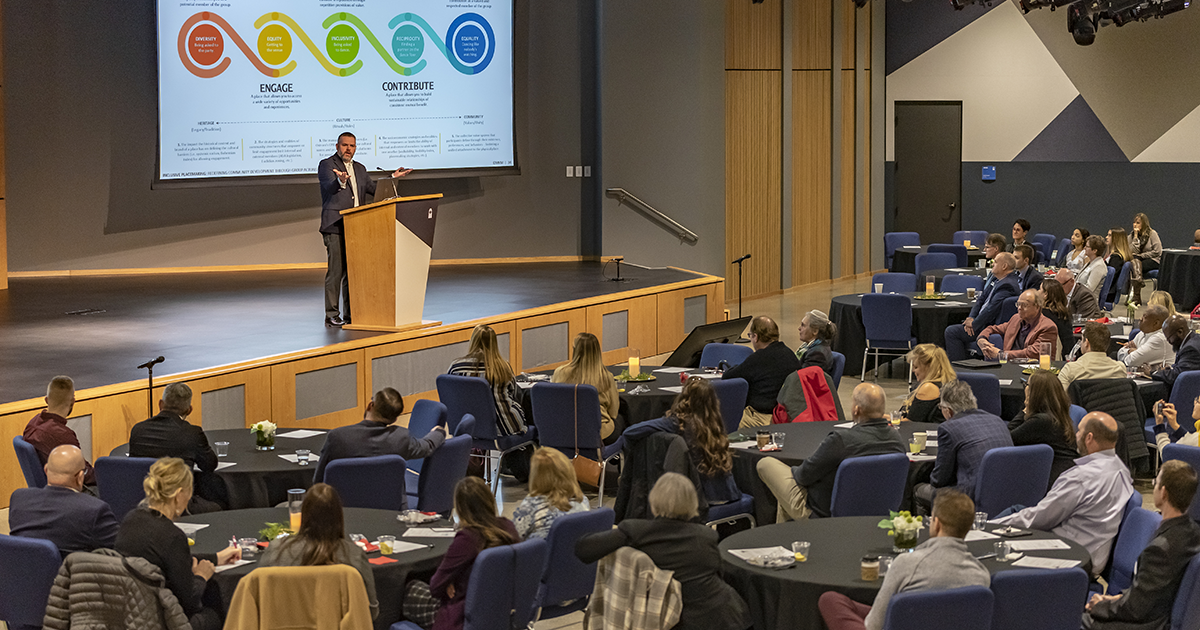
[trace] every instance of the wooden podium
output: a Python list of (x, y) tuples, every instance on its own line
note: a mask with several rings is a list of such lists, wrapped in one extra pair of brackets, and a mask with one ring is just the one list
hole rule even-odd
[(443, 194), (393, 198), (341, 211), (344, 225), (352, 323), (342, 327), (351, 330), (380, 331), (398, 331), (438, 325), (442, 322), (423, 321), (422, 316), (439, 201)]

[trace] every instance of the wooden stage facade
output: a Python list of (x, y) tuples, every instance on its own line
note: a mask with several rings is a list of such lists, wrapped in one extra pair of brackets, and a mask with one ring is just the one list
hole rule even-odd
[(672, 351), (693, 326), (725, 319), (723, 278), (677, 269), (622, 269), (632, 283), (606, 283), (603, 265), (593, 262), (532, 262), (516, 264), (442, 265), (432, 267), (424, 317), (445, 322), (436, 327), (393, 333), (369, 333), (324, 329), (322, 322), (323, 270), (249, 271), (115, 277), (17, 278), (0, 295), (0, 402), (0, 504), (2, 508), (13, 490), (25, 485), (10, 442), (42, 407), (45, 384), (57, 373), (76, 379), (77, 401), (71, 418), (91, 462), (127, 440), (131, 426), (149, 416), (145, 373), (132, 366), (163, 353), (168, 359), (155, 376), (154, 401), (167, 383), (186, 382), (192, 387), (194, 412), (188, 420), (207, 429), (244, 427), (266, 418), (282, 427), (336, 427), (359, 421), (374, 390), (391, 385), (404, 393), (408, 408), (418, 398), (436, 398), (433, 382), (452, 358), (462, 355), (474, 325), (486, 322), (496, 330), (513, 366), (520, 371), (552, 368), (568, 360), (573, 335), (586, 330), (600, 336), (606, 363), (624, 362), (631, 347), (645, 356)]

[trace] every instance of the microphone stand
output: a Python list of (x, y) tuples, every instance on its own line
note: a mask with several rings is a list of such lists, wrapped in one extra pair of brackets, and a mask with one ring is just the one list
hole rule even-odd
[[(731, 262), (738, 265), (738, 318), (742, 318), (742, 300), (743, 296), (742, 287), (742, 268), (744, 260), (751, 256), (747, 254)], [(750, 339), (740, 336), (734, 343), (748, 343)]]
[(148, 386), (147, 391), (148, 413), (147, 418), (155, 416), (153, 409), (153, 369), (155, 365), (165, 360), (162, 355), (141, 365), (137, 366), (139, 369), (144, 368), (148, 370)]

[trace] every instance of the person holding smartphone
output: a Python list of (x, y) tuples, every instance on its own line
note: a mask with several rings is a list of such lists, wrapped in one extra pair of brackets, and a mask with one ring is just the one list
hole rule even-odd
[[(1200, 446), (1200, 433), (1192, 432), (1178, 422), (1178, 413), (1174, 405), (1160, 400), (1155, 405), (1155, 425), (1154, 429), (1157, 448), (1161, 451), (1164, 446), (1170, 443), (1177, 443), (1190, 446)], [(1200, 421), (1200, 395), (1194, 401), (1191, 416), (1193, 422)]]

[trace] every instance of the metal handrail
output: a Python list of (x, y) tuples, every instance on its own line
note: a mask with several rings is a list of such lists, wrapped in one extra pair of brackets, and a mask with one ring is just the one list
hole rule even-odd
[(698, 241), (698, 235), (673, 219), (622, 188), (609, 188), (605, 190), (607, 197), (616, 199), (619, 203), (623, 203), (675, 235), (682, 241), (694, 244)]

